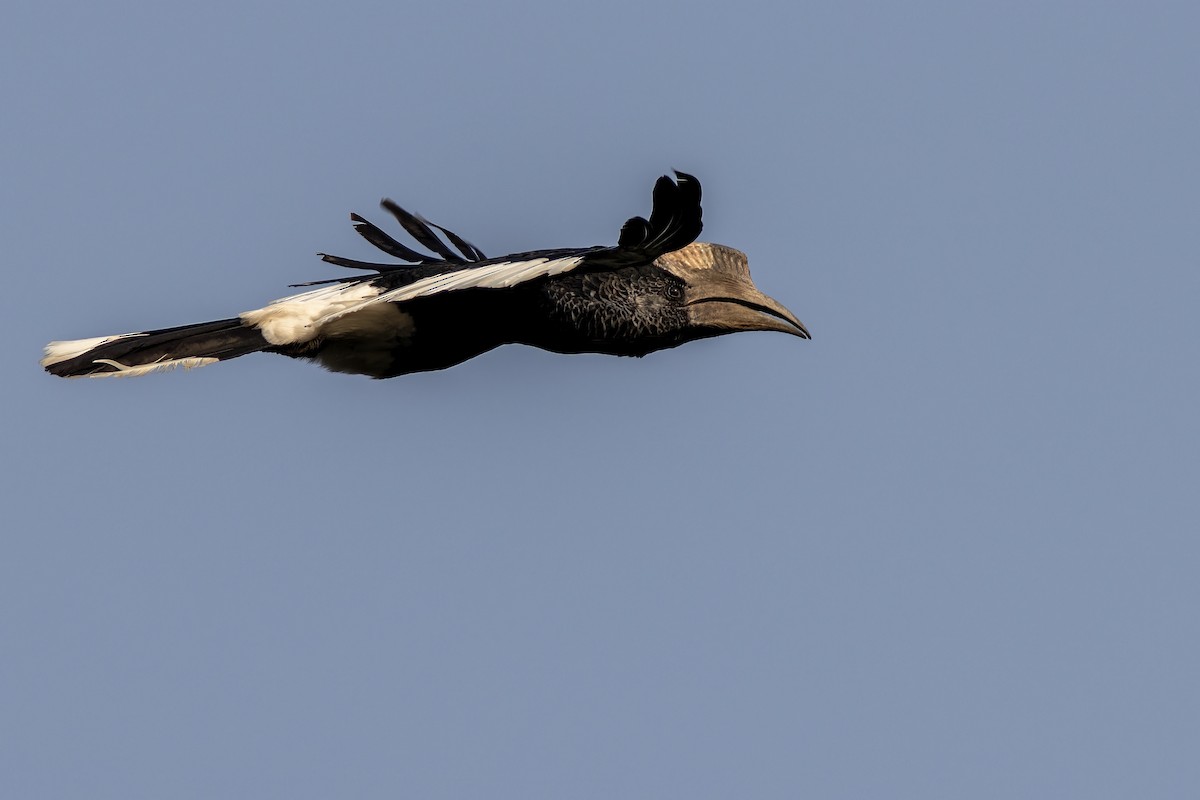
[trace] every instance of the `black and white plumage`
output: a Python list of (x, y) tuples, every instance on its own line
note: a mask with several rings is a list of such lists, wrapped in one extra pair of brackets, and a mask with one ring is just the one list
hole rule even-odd
[(315, 360), (328, 369), (380, 378), (449, 367), (506, 343), (522, 343), (561, 353), (590, 352), (638, 356), (693, 340), (744, 330), (775, 330), (809, 339), (808, 331), (786, 308), (757, 290), (750, 278), (745, 255), (729, 247), (695, 242), (701, 231), (701, 189), (695, 177), (676, 172), (676, 181), (664, 176), (655, 184), (650, 218), (635, 217), (624, 223), (616, 246), (534, 251), (493, 258), (457, 235), (385, 200), (382, 204), (416, 242), (436, 255), (424, 254), (405, 245), (357, 214), (350, 215), (355, 229), (374, 246), (403, 263), (366, 262), (322, 254), (327, 263), (377, 273), (299, 285), (316, 287), (228, 319), (179, 327), (48, 344), (41, 363), (48, 372), (65, 377), (135, 376), (178, 367), (191, 368), (262, 351)]

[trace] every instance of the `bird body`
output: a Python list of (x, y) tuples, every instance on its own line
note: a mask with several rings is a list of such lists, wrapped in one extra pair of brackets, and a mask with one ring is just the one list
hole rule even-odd
[[(556, 352), (639, 356), (697, 339), (743, 330), (777, 330), (809, 339), (807, 330), (786, 308), (757, 290), (750, 278), (745, 255), (731, 248), (694, 241), (701, 231), (700, 187), (694, 177), (677, 172), (677, 182), (663, 176), (656, 185), (650, 219), (635, 217), (624, 224), (617, 246), (535, 251), (491, 259), (457, 235), (404, 210), (387, 199), (382, 204), (414, 239), (437, 256), (410, 249), (356, 213), (350, 216), (357, 231), (380, 250), (407, 263), (370, 263), (322, 254), (326, 262), (378, 274), (301, 284), (316, 287), (225, 320), (114, 336), (50, 343), (41, 364), (48, 372), (65, 377), (133, 376), (179, 367), (190, 368), (261, 351), (314, 360), (330, 370), (386, 378), (414, 372), (447, 368), (506, 343), (525, 344)], [(458, 252), (437, 235), (444, 235)]]

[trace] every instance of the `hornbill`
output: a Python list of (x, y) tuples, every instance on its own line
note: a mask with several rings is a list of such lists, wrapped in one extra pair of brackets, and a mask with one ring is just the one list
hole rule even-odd
[(350, 216), (354, 227), (369, 243), (403, 263), (368, 263), (322, 253), (324, 262), (377, 274), (295, 284), (314, 288), (229, 319), (163, 329), (48, 344), (41, 365), (52, 374), (65, 377), (135, 376), (178, 367), (197, 367), (261, 351), (314, 360), (330, 370), (383, 378), (450, 367), (506, 343), (520, 343), (562, 353), (592, 352), (636, 357), (698, 339), (747, 330), (778, 331), (809, 339), (809, 332), (789, 310), (754, 287), (744, 253), (722, 245), (694, 242), (702, 230), (701, 187), (694, 177), (677, 171), (675, 180), (663, 175), (655, 184), (650, 218), (634, 217), (623, 224), (617, 246), (531, 251), (491, 259), (463, 238), (385, 199), (381, 204), (416, 242), (436, 255), (414, 251), (356, 213)]

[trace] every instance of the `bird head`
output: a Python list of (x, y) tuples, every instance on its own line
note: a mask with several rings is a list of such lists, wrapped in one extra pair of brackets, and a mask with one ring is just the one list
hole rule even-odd
[(780, 303), (758, 290), (751, 279), (746, 254), (724, 245), (697, 242), (659, 257), (654, 264), (683, 281), (685, 285), (682, 301), (687, 314), (689, 327), (702, 332), (700, 336), (712, 336), (741, 331), (778, 331), (809, 340), (810, 334), (797, 317)]

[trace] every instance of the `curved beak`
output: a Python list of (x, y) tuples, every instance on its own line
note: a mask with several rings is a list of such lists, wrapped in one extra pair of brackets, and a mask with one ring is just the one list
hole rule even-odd
[(693, 324), (703, 327), (714, 328), (721, 332), (752, 331), (776, 331), (793, 335), (805, 339), (811, 339), (810, 333), (799, 319), (783, 305), (761, 292), (752, 284), (727, 278), (712, 276), (703, 286), (695, 287), (685, 302)]

